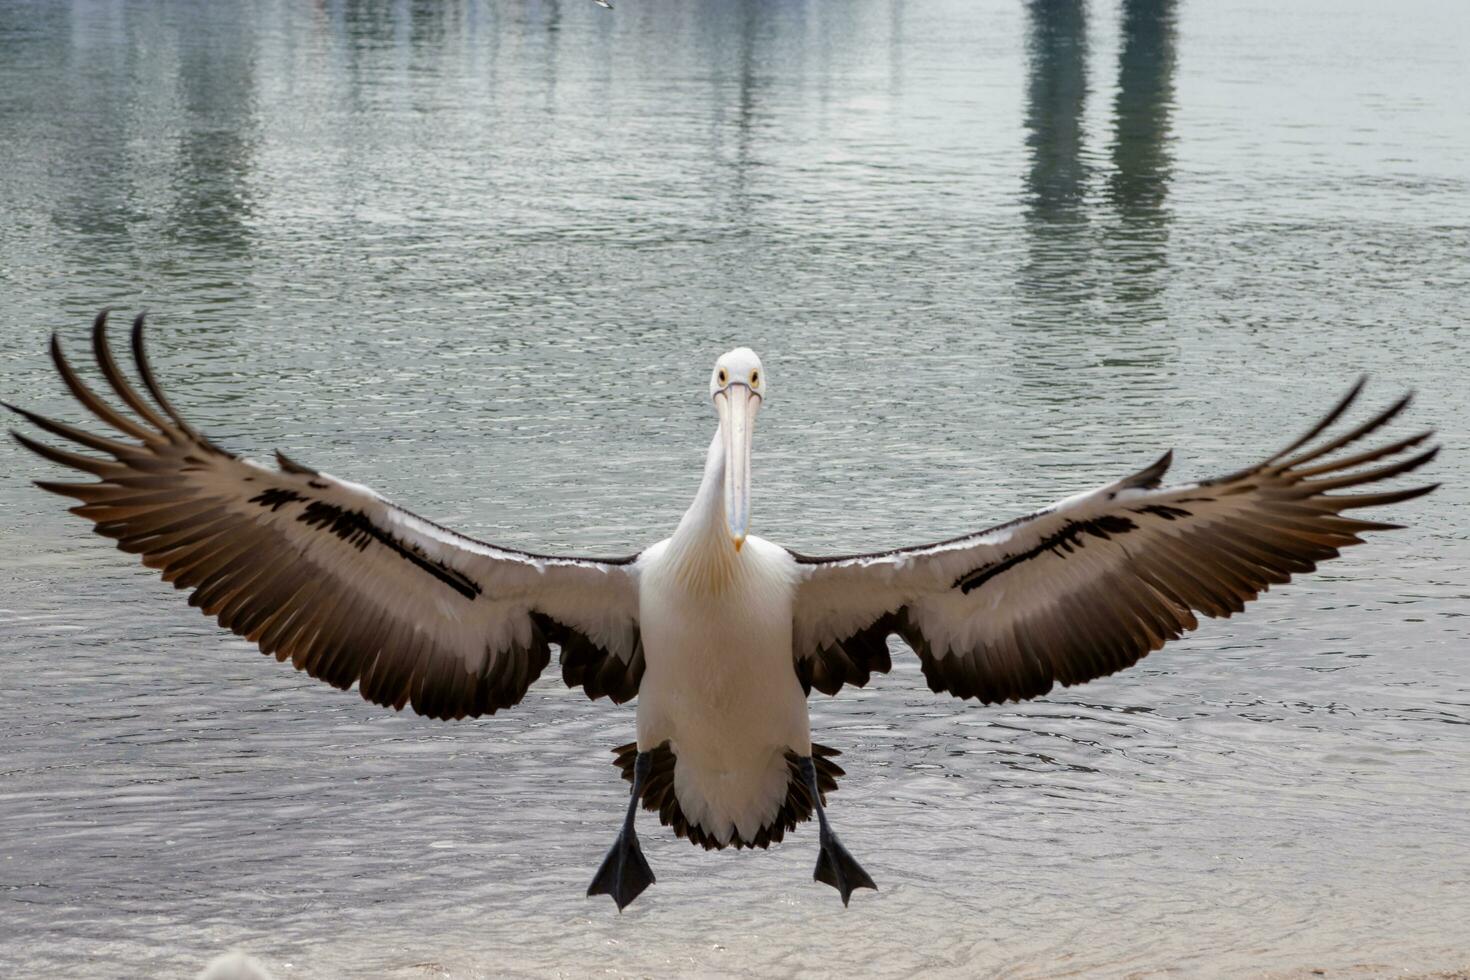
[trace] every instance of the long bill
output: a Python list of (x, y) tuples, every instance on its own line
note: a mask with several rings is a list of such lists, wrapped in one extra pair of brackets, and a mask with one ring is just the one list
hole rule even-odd
[(733, 382), (717, 394), (724, 444), (724, 496), (727, 525), (737, 551), (742, 547), (748, 532), (750, 508), (750, 468), (752, 436), (754, 420), (761, 398), (753, 394), (748, 386)]

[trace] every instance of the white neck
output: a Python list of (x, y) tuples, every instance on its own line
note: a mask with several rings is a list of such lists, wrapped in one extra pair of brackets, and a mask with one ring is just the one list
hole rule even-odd
[(724, 492), (725, 460), (723, 430), (718, 428), (709, 449), (700, 486), (692, 504), (683, 517), (670, 542), (669, 557), (677, 575), (691, 591), (707, 594), (722, 592), (734, 578), (740, 566), (740, 553), (736, 550), (726, 522)]

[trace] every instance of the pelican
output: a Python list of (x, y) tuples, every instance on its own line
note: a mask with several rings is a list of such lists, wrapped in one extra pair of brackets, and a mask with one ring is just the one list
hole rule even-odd
[(101, 375), (130, 416), (83, 384), (52, 335), (51, 359), (72, 396), (112, 430), (105, 435), (13, 408), (40, 430), (95, 452), (79, 454), (12, 433), (25, 448), (98, 480), (37, 484), (79, 502), (72, 510), (189, 596), (189, 603), (282, 662), (381, 705), (440, 719), (479, 717), (518, 704), (557, 648), (562, 680), (594, 699), (636, 703), (636, 740), (612, 751), (631, 792), (620, 830), (588, 889), (624, 907), (655, 881), (634, 828), (639, 802), (677, 834), (706, 849), (767, 847), (815, 815), (820, 834), (814, 879), (834, 887), (846, 906), (854, 889), (877, 887), (832, 830), (824, 805), (842, 773), (835, 750), (811, 741), (807, 701), (812, 689), (830, 695), (891, 669), (889, 637), (896, 634), (917, 655), (930, 690), (988, 704), (1029, 698), (1114, 673), (1198, 626), (1197, 615), (1228, 617), (1264, 591), (1362, 541), (1359, 534), (1400, 526), (1343, 516), (1346, 510), (1408, 501), (1437, 486), (1334, 494), (1408, 473), (1436, 456), (1428, 431), (1346, 456), (1334, 454), (1392, 422), (1410, 402), (1408, 395), (1337, 436), (1324, 434), (1358, 398), (1363, 380), (1301, 438), (1257, 464), (1216, 479), (1164, 487), (1171, 452), (1131, 475), (992, 528), (930, 544), (833, 557), (806, 556), (751, 534), (752, 440), (758, 414), (772, 397), (772, 382), (754, 351), (737, 347), (714, 362), (707, 394), (718, 421), (694, 500), (670, 537), (625, 557), (595, 558), (532, 553), (475, 541), (401, 508), (368, 489), (276, 454), (274, 469), (231, 454), (186, 422), (160, 389), (144, 351), (144, 317), (132, 323), (131, 349), (146, 399), (113, 358), (105, 310), (93, 321), (92, 346)]

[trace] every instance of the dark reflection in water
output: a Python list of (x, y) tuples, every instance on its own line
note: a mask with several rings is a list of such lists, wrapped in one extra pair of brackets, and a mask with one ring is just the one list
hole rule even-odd
[[(68, 24), (78, 34), (75, 45), (60, 45), (55, 34), (42, 34), (30, 50), (43, 49), (47, 60), (60, 60), (67, 70), (55, 84), (37, 95), (48, 111), (34, 118), (13, 120), (12, 125), (37, 127), (49, 137), (54, 149), (45, 166), (55, 183), (50, 218), (60, 235), (82, 254), (99, 247), (115, 247), (141, 215), (134, 201), (136, 189), (128, 180), (109, 179), (109, 173), (120, 171), (127, 175), (127, 162), (133, 150), (134, 121), (126, 103), (131, 60), (118, 46), (112, 27)], [(41, 65), (17, 62), (21, 70), (37, 70)]]
[[(1087, 385), (1074, 374), (1093, 363), (1153, 373), (1177, 360), (1177, 345), (1168, 330), (1160, 298), (1167, 284), (1168, 186), (1171, 176), (1170, 132), (1175, 14), (1172, 0), (1126, 0), (1119, 15), (1120, 42), (1107, 157), (1089, 149), (1087, 128), (1089, 32), (1101, 29), (1082, 2), (1035, 1), (1028, 6), (1028, 68), (1025, 117), (1029, 158), (1026, 180), (1029, 248), (1020, 281), (1030, 307), (1022, 325), (1030, 324), (1020, 375), (1035, 370), (1039, 383), (1052, 385), (1059, 371), (1077, 391)], [(1111, 349), (1120, 334), (1140, 337), (1125, 356)], [(1102, 346), (1079, 346), (1075, 341), (1092, 333)]]
[(393, 44), (399, 32), (398, 25), (405, 10), (401, 5), (388, 0), (341, 0), (328, 6), (341, 17), (354, 51), (364, 51)]
[(1170, 122), (1173, 113), (1176, 17), (1174, 0), (1124, 0), (1121, 25), (1122, 43), (1118, 63), (1118, 87), (1113, 106), (1113, 136), (1110, 149), (1113, 168), (1107, 183), (1110, 198), (1128, 222), (1137, 225), (1161, 225), (1168, 219), (1166, 204), (1172, 164)]
[(1089, 168), (1084, 156), (1084, 115), (1087, 97), (1087, 8), (1084, 0), (1032, 0), (1026, 5), (1029, 27), (1027, 43), (1026, 142), (1031, 158), (1026, 177), (1029, 221), (1056, 224), (1086, 221), (1084, 206)]
[(1092, 165), (1086, 149), (1085, 113), (1088, 93), (1088, 8), (1084, 0), (1033, 0), (1027, 6), (1025, 121), (1028, 164), (1025, 174), (1027, 252), (1018, 280), (1026, 302), (1019, 324), (1022, 328), (1014, 374), (1024, 383), (1054, 389), (1059, 400), (1087, 386), (1079, 371), (1091, 358), (1076, 339), (1101, 326), (1086, 305), (1098, 288), (1092, 217), (1088, 195)]
[(174, 190), (166, 228), (183, 248), (201, 253), (222, 252), (234, 259), (242, 258), (250, 242), (249, 224), (254, 209), (253, 164), (258, 142), (255, 101), (257, 88), (253, 32), (247, 31), (239, 10), (225, 4), (204, 15), (221, 18), (207, 30), (181, 30), (177, 80), (181, 101), (176, 134), (178, 157), (172, 176)]
[(1106, 184), (1108, 197), (1120, 221), (1109, 237), (1108, 246), (1118, 265), (1115, 295), (1138, 315), (1159, 322), (1164, 314), (1157, 300), (1165, 285), (1169, 221), (1168, 194), (1172, 173), (1170, 120), (1173, 113), (1176, 17), (1174, 0), (1124, 0), (1122, 15), (1122, 42), (1118, 63), (1118, 88), (1113, 107), (1113, 129), (1110, 153), (1112, 167)]
[(442, 45), (446, 40), (451, 19), (463, 16), (463, 6), (459, 3), (440, 0), (414, 0), (410, 6), (411, 18), (410, 44), (415, 48), (434, 47)]
[(732, 198), (739, 211), (749, 213), (748, 180), (752, 160), (753, 128), (757, 112), (760, 80), (757, 75), (756, 64), (760, 9), (757, 4), (745, 4), (742, 8), (737, 65), (738, 83), (735, 111), (736, 131), (736, 148), (733, 163), (735, 177)]

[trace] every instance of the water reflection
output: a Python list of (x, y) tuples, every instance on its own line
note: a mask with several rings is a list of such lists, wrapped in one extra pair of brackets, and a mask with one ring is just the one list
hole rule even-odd
[[(49, 218), (75, 247), (79, 256), (88, 255), (101, 241), (116, 242), (140, 216), (136, 201), (140, 193), (129, 167), (133, 154), (134, 119), (123, 95), (129, 79), (129, 62), (111, 41), (124, 30), (112, 16), (72, 10), (65, 26), (70, 44), (57, 47), (57, 37), (46, 38), (47, 56), (65, 65), (66, 74), (39, 96), (47, 112), (32, 124), (46, 129), (56, 145), (46, 165), (55, 182)], [(119, 171), (126, 177), (122, 182), (107, 177)], [(78, 125), (61, 125), (68, 116), (79, 121)], [(25, 123), (16, 118), (17, 134)], [(32, 64), (29, 70), (38, 71), (43, 64)]]
[(1112, 170), (1107, 183), (1109, 197), (1125, 220), (1134, 225), (1161, 225), (1169, 219), (1166, 207), (1172, 164), (1170, 124), (1173, 109), (1176, 17), (1174, 0), (1125, 0), (1122, 15), (1122, 43), (1118, 63), (1118, 89), (1113, 108)]
[(1096, 287), (1093, 265), (1093, 239), (1087, 200), (1091, 168), (1085, 152), (1085, 113), (1087, 100), (1088, 18), (1084, 0), (1032, 0), (1027, 7), (1026, 143), (1029, 155), (1025, 178), (1026, 259), (1020, 273), (1020, 286), (1027, 301), (1018, 324), (1022, 329), (1014, 366), (1021, 383), (1049, 386), (1078, 383), (1079, 351), (1071, 336), (1091, 320), (1083, 306)]
[(414, 0), (408, 7), (410, 27), (410, 41), (414, 48), (443, 44), (447, 35), (447, 22), (451, 14), (459, 13), (459, 5), (439, 0)]
[(340, 13), (353, 49), (366, 49), (389, 46), (396, 40), (400, 12), (393, 9), (394, 4), (380, 0), (345, 0), (341, 4), (332, 4)]
[(747, 222), (750, 215), (749, 180), (752, 160), (753, 129), (757, 112), (760, 81), (756, 73), (757, 55), (756, 47), (760, 29), (757, 21), (758, 9), (756, 4), (744, 4), (740, 21), (738, 80), (735, 118), (736, 128), (736, 144), (733, 166), (732, 204), (737, 217)]
[[(249, 224), (255, 203), (251, 181), (257, 144), (255, 48), (242, 24), (223, 23), (202, 37), (182, 36), (177, 75), (182, 105), (172, 197), (165, 231), (181, 244), (204, 251), (221, 251), (235, 258), (250, 245)], [(230, 19), (229, 7), (216, 8), (223, 18)]]
[[(1028, 6), (1026, 136), (1029, 158), (1025, 177), (1028, 250), (1020, 284), (1028, 301), (1023, 356), (1018, 359), (1017, 374), (1033, 373), (1040, 383), (1052, 385), (1081, 366), (1097, 363), (1107, 368), (1154, 371), (1178, 357), (1173, 339), (1157, 330), (1166, 320), (1161, 298), (1167, 282), (1168, 185), (1172, 175), (1171, 122), (1173, 99), (1175, 12), (1173, 0), (1125, 0), (1120, 13), (1121, 37), (1107, 157), (1089, 152), (1087, 127), (1089, 10), (1082, 0), (1035, 0)], [(1099, 337), (1095, 347), (1079, 346), (1076, 341), (1083, 332)]]
[(1031, 155), (1026, 176), (1029, 221), (1059, 224), (1085, 220), (1084, 200), (1087, 189), (1088, 168), (1082, 154), (1087, 88), (1087, 14), (1084, 0), (1031, 0), (1027, 8), (1029, 28), (1026, 103), (1026, 143)]
[(1139, 315), (1161, 321), (1164, 315), (1157, 298), (1164, 288), (1170, 213), (1166, 204), (1172, 168), (1170, 123), (1173, 109), (1176, 21), (1174, 0), (1125, 0), (1122, 13), (1122, 42), (1118, 63), (1118, 89), (1113, 108), (1113, 133), (1110, 151), (1112, 166), (1106, 185), (1108, 198), (1120, 223), (1109, 237), (1109, 249), (1119, 264), (1115, 293)]

